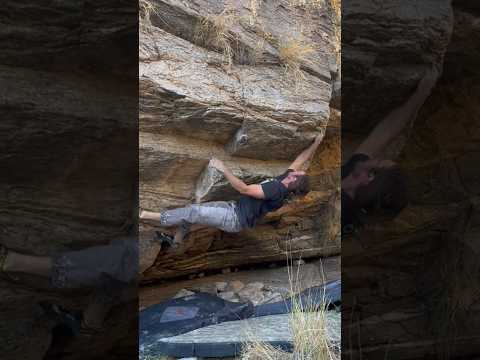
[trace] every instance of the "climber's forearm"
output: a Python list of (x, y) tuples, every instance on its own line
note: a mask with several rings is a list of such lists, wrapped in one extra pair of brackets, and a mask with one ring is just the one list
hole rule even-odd
[(237, 178), (229, 169), (225, 167), (223, 170), (223, 173), (226, 179), (227, 179), (234, 189), (243, 194), (247, 191), (248, 185), (244, 183), (241, 179)]
[(417, 89), (414, 94), (410, 97), (404, 105), (392, 111), (382, 122), (379, 126), (379, 132), (384, 135), (384, 141), (389, 142), (398, 136), (403, 130), (413, 117), (418, 111), (425, 101), (428, 96), (428, 94), (421, 92)]
[(386, 147), (392, 140), (399, 136), (406, 126), (416, 115), (428, 97), (435, 83), (438, 76), (438, 71), (432, 68), (421, 81), (416, 90), (408, 100), (401, 106), (390, 112), (374, 129), (356, 150), (355, 153), (363, 153), (376, 158)]
[(372, 156), (376, 156), (394, 139), (400, 135), (403, 130), (410, 121), (420, 106), (420, 102), (416, 99), (411, 98), (407, 103), (389, 113), (373, 131), (371, 135), (375, 140), (375, 146), (372, 146), (370, 150), (362, 151), (366, 153)]
[(259, 184), (255, 184), (249, 185), (245, 184), (242, 180), (238, 178), (227, 168), (223, 162), (218, 159), (214, 158), (210, 160), (210, 165), (222, 172), (226, 178), (232, 186), (234, 188), (240, 193), (254, 198), (261, 199), (265, 197), (262, 186)]
[(307, 148), (299, 154), (293, 163), (291, 164), (289, 168), (296, 171), (301, 170), (302, 170), (304, 166), (313, 156), (318, 148), (320, 144), (320, 139), (317, 137), (313, 143)]
[(242, 194), (246, 192), (248, 187), (243, 181), (235, 176), (230, 169), (228, 169), (226, 165), (220, 160), (216, 158), (212, 158), (210, 161), (209, 165), (215, 168), (223, 173), (226, 178), (232, 186), (234, 188)]

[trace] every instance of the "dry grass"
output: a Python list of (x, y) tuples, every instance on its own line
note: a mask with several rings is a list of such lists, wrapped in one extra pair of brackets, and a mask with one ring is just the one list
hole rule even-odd
[(147, 30), (151, 28), (152, 26), (151, 19), (151, 15), (154, 14), (160, 16), (160, 15), (156, 6), (154, 3), (148, 0), (139, 0), (139, 25), (141, 30)]
[(333, 45), (335, 54), (337, 60), (337, 64), (340, 64), (341, 58), (341, 0), (330, 0), (330, 5), (333, 11), (333, 15), (332, 22), (334, 33), (334, 41)]
[(295, 274), (292, 272), (293, 266), (292, 260), (288, 255), (291, 251), (287, 252), (290, 289), (290, 295), (294, 300), (292, 306), (292, 311), (290, 317), (290, 325), (293, 337), (293, 353), (286, 352), (276, 348), (266, 343), (256, 341), (254, 332), (249, 334), (250, 342), (244, 346), (241, 356), (241, 360), (339, 360), (339, 353), (332, 350), (332, 345), (328, 337), (325, 300), (322, 304), (316, 304), (307, 300), (306, 303), (302, 303), (300, 299), (295, 298), (294, 295), (299, 293), (301, 288), (300, 280), (300, 273), (301, 269), (299, 265)]
[(243, 64), (254, 65), (263, 52), (264, 47), (264, 43), (263, 39), (258, 41), (253, 49), (248, 49), (239, 42), (237, 37), (232, 30), (233, 26), (241, 20), (238, 15), (237, 11), (230, 7), (226, 7), (220, 14), (208, 16), (201, 20), (198, 24), (194, 32), (194, 42), (203, 47), (220, 51), (223, 55), (223, 60), (229, 68), (232, 66), (234, 57), (238, 64)]
[(291, 314), (290, 324), (293, 336), (293, 353), (283, 351), (267, 343), (255, 341), (254, 334), (250, 334), (251, 341), (245, 345), (241, 355), (241, 360), (335, 360), (339, 359), (338, 354), (333, 351), (330, 344), (326, 328), (326, 311), (315, 307), (310, 307), (306, 304), (296, 303)]
[[(325, 300), (319, 305), (307, 300), (307, 304), (300, 301), (294, 301), (293, 304), (290, 322), (293, 336), (294, 359), (317, 360), (326, 360), (335, 359), (335, 355), (332, 351), (326, 328), (326, 311)], [(290, 275), (290, 282), (291, 286), (290, 293), (292, 294), (300, 292), (300, 287), (293, 284), (299, 284), (299, 267), (294, 281)]]
[(295, 84), (297, 90), (305, 79), (305, 75), (302, 70), (302, 66), (313, 64), (312, 58), (315, 56), (316, 50), (312, 43), (300, 38), (293, 38), (279, 45), (279, 59), (287, 75), (291, 76)]
[(335, 18), (338, 25), (340, 25), (341, 19), (341, 0), (329, 0), (330, 2), (330, 4), (334, 12)]
[(250, 20), (250, 25), (251, 25), (255, 24), (258, 14), (259, 4), (259, 0), (250, 0), (250, 9), (251, 13)]
[(290, 322), (293, 338), (293, 353), (286, 352), (274, 347), (267, 343), (255, 341), (254, 333), (250, 335), (251, 341), (244, 348), (241, 356), (241, 360), (335, 360), (339, 359), (338, 353), (334, 352), (328, 338), (326, 327), (326, 311), (311, 304), (303, 304), (299, 302), (294, 304), (291, 315)]
[(236, 41), (235, 37), (232, 33), (231, 30), (237, 19), (236, 11), (226, 8), (220, 14), (208, 16), (201, 20), (198, 24), (195, 30), (194, 41), (198, 44), (207, 48), (212, 48), (222, 52), (225, 62), (230, 66), (232, 65), (234, 54), (232, 46)]

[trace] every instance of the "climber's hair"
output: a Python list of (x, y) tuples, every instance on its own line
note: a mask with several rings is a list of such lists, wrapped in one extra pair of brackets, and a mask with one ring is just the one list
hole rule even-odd
[(404, 173), (399, 166), (395, 166), (385, 169), (377, 169), (375, 173), (375, 178), (367, 185), (363, 186), (358, 189), (355, 197), (355, 201), (360, 207), (365, 209), (369, 214), (376, 215), (393, 217), (399, 214), (408, 203), (407, 188), (407, 181)]
[(309, 193), (310, 189), (309, 179), (307, 175), (297, 175), (295, 181), (289, 184), (288, 188), (290, 193), (291, 194), (297, 196), (304, 196)]

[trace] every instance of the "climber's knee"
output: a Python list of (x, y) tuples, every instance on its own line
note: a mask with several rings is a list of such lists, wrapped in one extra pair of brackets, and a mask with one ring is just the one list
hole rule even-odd
[(202, 211), (201, 206), (197, 205), (189, 205), (188, 208), (189, 209), (188, 214), (189, 214), (186, 220), (188, 222), (192, 224), (195, 224), (199, 222), (201, 218), (201, 215)]

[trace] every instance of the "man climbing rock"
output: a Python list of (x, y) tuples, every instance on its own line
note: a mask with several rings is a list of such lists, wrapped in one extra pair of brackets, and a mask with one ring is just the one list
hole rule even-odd
[(364, 225), (367, 216), (376, 215), (395, 216), (407, 205), (406, 180), (399, 166), (394, 161), (382, 159), (382, 154), (390, 143), (399, 136), (408, 123), (412, 122), (418, 111), (430, 94), (438, 78), (440, 71), (435, 67), (427, 71), (414, 93), (403, 105), (389, 113), (373, 130), (354, 152), (347, 162), (342, 167), (342, 199), (341, 203), (342, 209), (341, 221), (342, 225), (342, 235), (352, 234)]
[(153, 221), (162, 226), (178, 226), (173, 242), (166, 234), (160, 233), (161, 239), (178, 246), (194, 224), (214, 227), (229, 233), (236, 233), (248, 228), (253, 228), (256, 224), (265, 214), (276, 210), (283, 206), (286, 199), (291, 196), (305, 196), (309, 191), (309, 180), (304, 170), (323, 139), (323, 134), (319, 134), (310, 146), (302, 152), (282, 175), (265, 181), (259, 184), (252, 184), (248, 185), (238, 178), (218, 159), (214, 158), (210, 161), (210, 165), (221, 171), (229, 182), (241, 195), (239, 201), (226, 201), (208, 202), (200, 204), (193, 204), (186, 207), (165, 211), (160, 213), (145, 211), (141, 212), (140, 219)]

